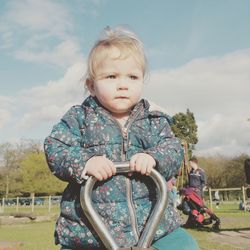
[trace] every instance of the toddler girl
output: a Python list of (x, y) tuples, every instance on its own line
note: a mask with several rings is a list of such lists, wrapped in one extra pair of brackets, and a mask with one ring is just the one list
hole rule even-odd
[[(56, 224), (55, 238), (56, 244), (60, 244), (62, 249), (104, 249), (102, 243), (87, 220), (81, 208), (79, 195), (81, 186), (89, 175), (96, 177), (98, 181), (93, 190), (92, 198), (94, 206), (119, 246), (128, 247), (136, 244), (145, 225), (152, 209), (156, 202), (156, 191), (153, 181), (148, 176), (154, 167), (168, 180), (178, 172), (183, 156), (183, 152), (180, 141), (173, 134), (170, 128), (170, 117), (159, 111), (152, 110), (148, 101), (141, 98), (146, 72), (146, 61), (142, 44), (135, 34), (130, 31), (121, 28), (113, 30), (106, 28), (104, 37), (96, 42), (89, 55), (86, 79), (86, 85), (91, 95), (80, 105), (73, 106), (54, 127), (50, 135), (45, 139), (45, 152), (48, 164), (54, 175), (69, 183), (63, 194), (61, 204), (61, 213)], [(194, 250), (198, 249), (197, 245), (190, 235), (180, 228), (180, 217), (173, 207), (169, 204), (159, 225), (153, 242), (155, 249), (183, 249)], [(129, 161), (130, 169), (135, 172), (131, 175), (125, 174), (116, 175), (116, 170), (113, 162)]]

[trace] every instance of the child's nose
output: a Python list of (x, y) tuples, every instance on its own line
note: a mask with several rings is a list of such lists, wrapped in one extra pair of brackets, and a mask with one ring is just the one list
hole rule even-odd
[(124, 90), (128, 89), (128, 84), (126, 83), (126, 79), (119, 79), (119, 81), (117, 83), (117, 89), (120, 90)]

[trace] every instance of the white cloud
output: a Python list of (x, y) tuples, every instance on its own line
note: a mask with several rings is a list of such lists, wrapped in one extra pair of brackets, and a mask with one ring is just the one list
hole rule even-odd
[(214, 154), (235, 155), (243, 153), (249, 153), (250, 145), (250, 124), (245, 117), (240, 116), (237, 114), (228, 115), (216, 114), (209, 119), (208, 121), (198, 122), (199, 130), (199, 141), (200, 139), (198, 154)]
[(67, 36), (68, 31), (72, 30), (72, 21), (70, 16), (67, 10), (63, 5), (58, 2), (53, 1), (49, 0), (25, 0), (21, 1), (13, 0), (9, 2), (8, 6), (9, 8), (4, 17), (8, 22), (8, 23), (16, 25), (21, 28), (31, 31), (35, 32), (40, 31), (44, 31), (48, 33), (59, 37), (63, 37)]
[(13, 43), (13, 33), (0, 24), (0, 49), (7, 49), (11, 47), (12, 47)]
[(250, 50), (245, 50), (226, 55), (221, 58), (207, 58), (194, 60), (180, 68), (157, 71), (153, 71), (149, 82), (146, 87), (145, 95), (155, 97), (162, 105), (170, 107), (170, 111), (177, 112), (188, 108), (198, 112), (200, 117), (214, 114), (221, 110), (224, 112), (233, 112), (227, 108), (229, 107), (236, 111), (240, 111), (249, 101), (248, 95), (250, 87), (249, 83), (250, 77)]
[(12, 0), (6, 3), (7, 9), (0, 18), (0, 41), (2, 42), (1, 49), (8, 49), (10, 54), (11, 54), (17, 59), (31, 62), (52, 64), (62, 67), (67, 67), (81, 58), (81, 49), (77, 39), (73, 36), (74, 28), (73, 30), (74, 24), (68, 9), (65, 3), (48, 0), (26, 0), (22, 1)]
[(13, 101), (11, 97), (0, 96), (0, 128), (2, 128), (10, 121), (12, 117), (11, 113), (12, 105)]
[(69, 67), (64, 76), (60, 79), (46, 83), (43, 85), (23, 90), (13, 97), (0, 97), (0, 123), (1, 131), (5, 131), (1, 134), (0, 141), (3, 142), (7, 140), (16, 141), (22, 138), (32, 138), (43, 139), (50, 131), (50, 129), (72, 105), (79, 104), (83, 101), (85, 92), (84, 83), (82, 79), (86, 69), (86, 64), (78, 62)]
[(81, 51), (79, 44), (75, 41), (71, 40), (67, 40), (62, 42), (58, 45), (53, 48), (50, 48), (50, 50), (34, 51), (31, 50), (26, 48), (22, 50), (20, 50), (15, 53), (16, 57), (16, 58), (24, 60), (24, 61), (35, 62), (45, 63), (50, 62), (50, 64), (53, 64), (58, 65), (64, 67), (69, 65), (77, 61), (79, 61), (83, 59), (80, 55), (80, 49)]
[(171, 115), (178, 112), (185, 112), (188, 107), (194, 114), (199, 126), (198, 130), (199, 142), (197, 146), (197, 153), (219, 153), (230, 154), (250, 151), (249, 138), (250, 130), (248, 125), (243, 126), (242, 124), (250, 124), (250, 122), (246, 123), (246, 119), (250, 117), (250, 100), (249, 96), (250, 90), (250, 50), (244, 50), (231, 53), (221, 57), (214, 57), (197, 59), (192, 61), (180, 68), (157, 71), (152, 71), (150, 82), (146, 85), (145, 96), (151, 99), (166, 108)]
[(10, 121), (11, 117), (11, 113), (5, 110), (0, 108), (0, 128), (3, 128), (5, 124), (6, 124)]
[(85, 71), (86, 67), (83, 63), (76, 63), (68, 69), (63, 78), (56, 81), (51, 81), (44, 85), (43, 86), (35, 87), (29, 90), (25, 90), (21, 92), (18, 98), (24, 109), (26, 110), (24, 114), (21, 118), (18, 124), (18, 127), (25, 129), (38, 125), (42, 123), (54, 121), (54, 122), (58, 121), (61, 117), (67, 110), (72, 105), (81, 103), (83, 101), (84, 91), (84, 84), (81, 80)]

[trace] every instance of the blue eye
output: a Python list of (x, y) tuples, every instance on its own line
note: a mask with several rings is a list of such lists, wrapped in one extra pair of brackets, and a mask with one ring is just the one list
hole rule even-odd
[(107, 78), (110, 79), (116, 79), (116, 76), (114, 75), (108, 75)]
[(129, 77), (131, 78), (129, 79), (136, 80), (138, 79), (138, 76), (134, 75), (130, 75)]

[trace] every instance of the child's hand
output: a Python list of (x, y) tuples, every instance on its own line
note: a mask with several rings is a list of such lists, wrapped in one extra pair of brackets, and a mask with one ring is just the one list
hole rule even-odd
[(134, 171), (139, 172), (143, 175), (149, 175), (154, 167), (155, 167), (156, 163), (155, 159), (150, 155), (145, 153), (138, 153), (134, 155), (133, 155), (131, 159), (130, 160), (130, 167), (131, 171)]
[(112, 161), (111, 161), (104, 156), (94, 156), (88, 160), (85, 166), (86, 175), (87, 174), (96, 177), (96, 179), (100, 181), (105, 180), (113, 175), (117, 174), (116, 173), (116, 169), (115, 166)]

